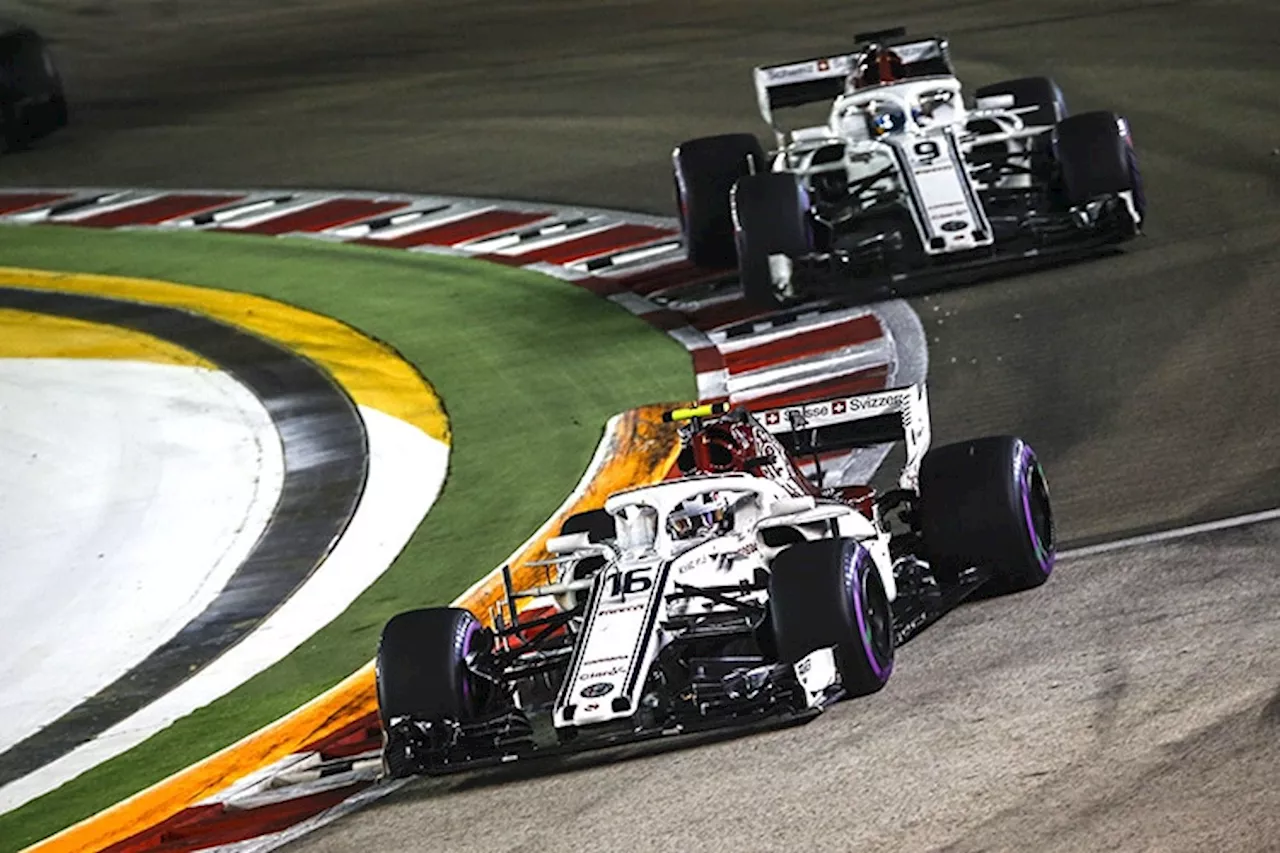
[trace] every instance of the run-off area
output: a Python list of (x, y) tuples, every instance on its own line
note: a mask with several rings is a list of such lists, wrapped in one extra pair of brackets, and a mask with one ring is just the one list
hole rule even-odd
[(0, 358), (0, 627), (0, 752), (24, 738), (128, 671), (205, 608), (244, 559), (270, 519), (282, 486), (283, 464), (280, 441), (263, 404), (230, 375), (201, 365), (110, 358)]

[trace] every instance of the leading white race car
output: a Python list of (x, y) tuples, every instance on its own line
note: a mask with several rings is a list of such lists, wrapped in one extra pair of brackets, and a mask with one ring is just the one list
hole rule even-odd
[[(1007, 593), (1042, 585), (1052, 570), (1054, 543), (1047, 485), (1031, 447), (1014, 437), (994, 437), (928, 450), (930, 431), (925, 390), (915, 386), (752, 415), (720, 405), (673, 412), (684, 445), (671, 479), (611, 495), (601, 509), (571, 517), (548, 543), (545, 583), (515, 590), (505, 566), (506, 597), (485, 626), (464, 608), (431, 608), (398, 614), (385, 626), (377, 656), (378, 699), (390, 776), (446, 773), (480, 765), (719, 727), (806, 717), (842, 698), (873, 693), (885, 685), (894, 667), (894, 651), (978, 588)], [(792, 456), (895, 441), (907, 444), (898, 487), (881, 496), (865, 485), (822, 490), (800, 473)]]
[[(1145, 196), (1126, 119), (1105, 110), (1069, 116), (1061, 89), (1049, 78), (1023, 78), (978, 88), (973, 103), (966, 103), (943, 38), (906, 39), (903, 29), (858, 35), (854, 52), (754, 69), (760, 113), (775, 132), (777, 147), (766, 155), (755, 135), (742, 133), (700, 138), (680, 144), (673, 156), (680, 220), (690, 260), (701, 266), (737, 266), (746, 298), (766, 305), (806, 296), (834, 292), (868, 298), (962, 281), (1068, 254), (1087, 254), (1137, 235), (1145, 214)], [(778, 110), (830, 102), (822, 124), (789, 129), (778, 123)]]

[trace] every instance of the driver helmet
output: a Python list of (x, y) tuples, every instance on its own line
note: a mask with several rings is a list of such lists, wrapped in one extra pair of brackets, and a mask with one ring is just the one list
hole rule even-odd
[(907, 127), (907, 120), (905, 112), (900, 105), (893, 101), (881, 101), (870, 105), (868, 111), (868, 119), (869, 131), (872, 137), (878, 137), (902, 132)]
[(668, 532), (674, 540), (685, 540), (698, 538), (727, 530), (732, 524), (732, 519), (727, 498), (714, 492), (688, 498), (670, 513), (667, 524)]
[(869, 87), (896, 82), (903, 77), (905, 66), (900, 56), (895, 52), (879, 44), (872, 43), (865, 48), (859, 57), (855, 69), (846, 82), (846, 93), (852, 93)]

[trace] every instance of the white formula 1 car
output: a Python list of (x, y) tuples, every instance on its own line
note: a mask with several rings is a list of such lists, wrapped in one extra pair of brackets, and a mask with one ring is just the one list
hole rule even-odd
[[(777, 148), (766, 155), (755, 135), (742, 133), (700, 138), (680, 144), (673, 156), (680, 220), (690, 259), (701, 266), (737, 267), (746, 298), (767, 305), (832, 291), (870, 298), (961, 281), (1069, 255), (1086, 255), (1139, 234), (1146, 200), (1126, 119), (1108, 111), (1068, 115), (1061, 89), (1048, 78), (1022, 78), (979, 88), (967, 104), (943, 38), (905, 39), (905, 29), (857, 35), (854, 52), (754, 69), (760, 112), (775, 132)], [(828, 104), (822, 124), (788, 129), (779, 124), (777, 111), (815, 103)]]
[[(839, 699), (873, 693), (885, 685), (894, 667), (894, 651), (977, 589), (1011, 593), (1043, 584), (1052, 570), (1054, 543), (1046, 480), (1029, 445), (1011, 436), (986, 438), (930, 450), (927, 398), (921, 385), (752, 415), (720, 404), (668, 413), (680, 426), (682, 451), (668, 480), (612, 494), (601, 509), (572, 516), (546, 547), (555, 557), (540, 565), (546, 578), (532, 588), (514, 589), (505, 566), (506, 596), (485, 625), (464, 608), (431, 608), (398, 614), (384, 628), (377, 656), (378, 701), (385, 735), (384, 762), (389, 775), (440, 774), (481, 765), (719, 727), (807, 718)], [(896, 488), (880, 496), (867, 486), (821, 489), (799, 472), (793, 457), (896, 440), (906, 441), (906, 459)]]

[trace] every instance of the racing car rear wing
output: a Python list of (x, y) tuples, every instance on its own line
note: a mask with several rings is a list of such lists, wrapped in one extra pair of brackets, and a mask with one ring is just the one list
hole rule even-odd
[(773, 110), (833, 99), (843, 93), (846, 79), (854, 71), (859, 52), (829, 57), (823, 57), (797, 61), (780, 65), (758, 67), (753, 70), (759, 108), (763, 119), (773, 126)]
[[(796, 61), (783, 64), (754, 68), (754, 78), (760, 112), (765, 122), (774, 127), (774, 110), (834, 99), (845, 92), (845, 81), (856, 69), (863, 51)], [(903, 62), (905, 78), (953, 73), (946, 40), (937, 37), (887, 45)], [(858, 35), (858, 42), (877, 36), (901, 34), (903, 29)]]
[(878, 392), (815, 401), (796, 406), (753, 412), (755, 419), (784, 443), (795, 457), (904, 441), (906, 449), (906, 459), (900, 478), (900, 486), (913, 489), (917, 487), (920, 465), (932, 439), (926, 386), (922, 383)]

